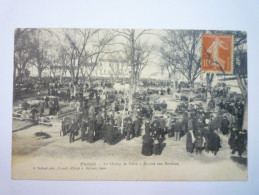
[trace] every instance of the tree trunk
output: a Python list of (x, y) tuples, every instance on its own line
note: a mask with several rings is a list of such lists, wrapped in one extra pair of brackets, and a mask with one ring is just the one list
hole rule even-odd
[(13, 79), (15, 79), (16, 75), (17, 65), (18, 64), (14, 62), (14, 66)]
[(244, 129), (248, 130), (248, 98), (246, 98), (244, 102), (244, 112), (243, 117), (242, 130), (244, 130)]
[(214, 76), (214, 74), (212, 73), (207, 73), (206, 76), (206, 86), (207, 84), (206, 88), (208, 89), (206, 91), (207, 95), (206, 93), (207, 98), (207, 102), (208, 102), (212, 95), (211, 93), (212, 87), (212, 83)]
[(60, 77), (60, 83), (62, 83), (63, 79), (63, 77), (64, 71), (62, 67)]
[(16, 92), (15, 86), (17, 82), (16, 81), (16, 76), (17, 64), (18, 63), (14, 62), (14, 66), (13, 79), (13, 93), (14, 91), (13, 97), (13, 101), (16, 97), (17, 91)]
[(38, 71), (38, 76), (40, 81), (41, 81), (42, 73), (43, 70), (39, 68)]
[(189, 80), (189, 86), (190, 88), (194, 88), (194, 81), (193, 80)]
[(242, 95), (244, 99), (244, 109), (243, 120), (242, 129), (244, 129), (248, 130), (248, 103), (247, 90), (246, 85), (245, 85), (243, 80), (242, 79), (239, 75), (237, 75), (237, 79), (238, 85), (241, 91)]
[(73, 92), (74, 98), (76, 96), (77, 92), (77, 85), (75, 84), (73, 84), (74, 94)]

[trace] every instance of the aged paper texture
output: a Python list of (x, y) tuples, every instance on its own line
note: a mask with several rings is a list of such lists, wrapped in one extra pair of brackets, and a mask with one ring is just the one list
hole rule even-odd
[(14, 44), (13, 102), (12, 151), (12, 179), (60, 180), (132, 180), (191, 181), (200, 180), (211, 181), (234, 180), (247, 180), (248, 176), (247, 157), (247, 108), (247, 32), (237, 31), (203, 30), (163, 30), (141, 29), (25, 29), (15, 29)]

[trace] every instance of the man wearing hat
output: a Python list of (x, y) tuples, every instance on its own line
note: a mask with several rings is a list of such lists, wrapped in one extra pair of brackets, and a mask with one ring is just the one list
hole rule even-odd
[(170, 118), (169, 121), (170, 119), (168, 130), (168, 138), (176, 136), (175, 135), (175, 122), (176, 122), (175, 118)]
[(226, 115), (224, 115), (221, 123), (221, 127), (222, 129), (221, 130), (223, 134), (224, 135), (228, 134), (229, 130), (229, 127), (230, 123)]
[(133, 123), (131, 117), (128, 117), (128, 119), (126, 125), (126, 140), (130, 140), (133, 136), (134, 138), (133, 127)]
[(81, 123), (81, 129), (80, 127), (81, 131), (81, 140), (84, 141), (85, 140), (85, 136), (88, 128), (88, 121), (87, 121), (83, 119)]
[(134, 117), (133, 126), (135, 137), (139, 137), (140, 135), (140, 134), (141, 128), (140, 130), (141, 126), (141, 119), (138, 117)]

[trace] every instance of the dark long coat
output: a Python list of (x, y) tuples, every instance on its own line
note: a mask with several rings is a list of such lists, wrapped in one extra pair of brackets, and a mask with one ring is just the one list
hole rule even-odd
[(220, 139), (220, 138), (215, 132), (211, 131), (208, 135), (207, 148), (209, 151), (215, 152), (219, 151), (219, 148), (221, 148)]
[(88, 142), (93, 143), (94, 142), (94, 138), (96, 125), (96, 121), (93, 119), (89, 121), (89, 126), (87, 138)]
[(142, 139), (143, 139), (142, 152), (143, 155), (148, 156), (152, 155), (153, 153), (153, 140), (151, 136), (150, 137), (149, 133), (148, 133), (144, 135)]

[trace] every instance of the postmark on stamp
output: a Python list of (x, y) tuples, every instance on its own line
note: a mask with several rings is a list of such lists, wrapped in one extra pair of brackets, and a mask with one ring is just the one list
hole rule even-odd
[(202, 53), (201, 70), (204, 72), (210, 72), (226, 74), (232, 74), (233, 72), (233, 35), (213, 34), (203, 34), (202, 37)]

